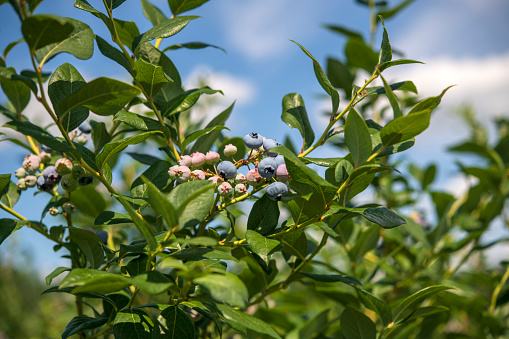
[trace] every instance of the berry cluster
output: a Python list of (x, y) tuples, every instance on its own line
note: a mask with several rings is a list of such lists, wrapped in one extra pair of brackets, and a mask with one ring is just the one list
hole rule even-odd
[[(226, 197), (245, 194), (250, 186), (254, 187), (264, 182), (274, 181), (266, 187), (266, 193), (269, 198), (279, 201), (288, 194), (288, 181), (290, 177), (286, 167), (284, 157), (270, 150), (279, 145), (275, 140), (267, 139), (256, 133), (249, 133), (243, 139), (245, 146), (250, 149), (247, 159), (242, 159), (234, 163), (228, 160), (221, 161), (220, 154), (216, 152), (210, 151), (205, 154), (198, 152), (181, 156), (178, 165), (172, 166), (169, 170), (170, 177), (180, 183), (192, 180), (210, 180), (215, 183), (219, 194)], [(231, 144), (227, 144), (222, 153), (229, 158), (237, 153), (237, 147)], [(238, 168), (242, 166), (248, 166), (247, 174), (238, 173)], [(254, 164), (255, 168), (249, 169), (249, 164)]]
[(52, 150), (44, 145), (40, 145), (41, 151), (39, 155), (33, 154), (27, 155), (23, 162), (23, 167), (18, 168), (15, 172), (15, 175), (18, 179), (17, 185), (18, 189), (25, 191), (29, 188), (37, 186), (40, 191), (50, 192), (59, 182), (64, 191), (74, 191), (80, 185), (87, 185), (92, 183), (93, 176), (88, 173), (84, 168), (79, 165), (73, 165), (72, 161), (66, 158), (59, 158), (52, 165)]

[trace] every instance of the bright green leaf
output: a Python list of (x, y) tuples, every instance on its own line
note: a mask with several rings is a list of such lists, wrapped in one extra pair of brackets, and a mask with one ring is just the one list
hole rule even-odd
[(282, 104), (283, 108), (281, 119), (286, 123), (292, 128), (296, 128), (299, 130), (304, 141), (302, 150), (304, 150), (310, 147), (313, 143), (315, 136), (313, 130), (309, 121), (308, 115), (305, 107), (304, 102), (300, 94), (296, 93), (291, 93), (284, 96)]
[(354, 161), (354, 169), (364, 164), (370, 156), (372, 151), (372, 145), (370, 133), (365, 121), (355, 109), (351, 108), (347, 116), (344, 129), (345, 131), (345, 141)]
[(389, 122), (380, 132), (380, 136), (384, 146), (387, 147), (411, 139), (425, 130), (429, 126), (431, 110), (427, 109), (426, 110), (406, 115), (395, 119)]
[(161, 89), (164, 84), (170, 82), (174, 81), (170, 78), (164, 73), (162, 67), (154, 65), (142, 59), (138, 59), (135, 63), (133, 69), (134, 74), (133, 75), (148, 96), (148, 99), (151, 100), (156, 93)]
[(194, 283), (199, 285), (208, 291), (213, 299), (221, 303), (227, 303), (233, 306), (244, 307), (248, 299), (248, 292), (246, 287), (242, 281), (234, 274), (227, 272), (224, 274), (218, 274), (214, 273), (197, 278), (193, 280)]

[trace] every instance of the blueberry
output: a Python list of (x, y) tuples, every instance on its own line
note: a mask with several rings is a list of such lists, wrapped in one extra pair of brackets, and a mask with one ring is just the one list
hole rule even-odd
[(103, 230), (98, 230), (96, 233), (96, 234), (100, 239), (102, 243), (106, 245), (107, 244), (108, 236), (108, 232), (107, 232)]
[(266, 189), (266, 193), (269, 198), (276, 201), (281, 201), (282, 197), (287, 195), (288, 193), (288, 189), (287, 185), (281, 182), (275, 182), (270, 184), (269, 184)]
[(92, 175), (90, 176), (85, 176), (78, 179), (78, 183), (83, 186), (91, 184), (93, 180), (93, 176)]
[(260, 135), (256, 133), (253, 132), (248, 134), (243, 138), (244, 143), (246, 146), (247, 147), (251, 149), (255, 149), (258, 148), (263, 145), (263, 137)]
[(279, 168), (280, 164), (281, 165), (285, 164), (285, 160), (283, 156), (279, 154), (273, 159), (276, 161), (276, 162)]
[(229, 161), (223, 161), (218, 164), (217, 169), (219, 176), (224, 179), (223, 180), (236, 178), (235, 177), (237, 173), (237, 169), (233, 163)]
[(48, 182), (56, 183), (60, 181), (61, 177), (56, 171), (56, 170), (54, 166), (49, 166), (44, 169), (43, 174), (44, 179)]
[(44, 176), (41, 176), (37, 177), (37, 188), (41, 191), (49, 192), (55, 185), (55, 182), (51, 181), (48, 181)]
[(258, 168), (258, 172), (262, 177), (266, 178), (270, 178), (274, 176), (276, 172), (277, 166), (277, 165), (276, 161), (272, 158), (268, 157), (260, 161), (257, 168)]
[(82, 123), (78, 128), (81, 132), (89, 134), (87, 133), (89, 133), (93, 130), (92, 129), (89, 123), (85, 121), (85, 122)]
[(279, 154), (278, 153), (272, 152), (270, 152), (271, 149), (277, 146), (279, 146), (281, 145), (274, 140), (272, 139), (266, 139), (263, 143), (263, 147), (266, 153), (271, 157), (275, 157)]

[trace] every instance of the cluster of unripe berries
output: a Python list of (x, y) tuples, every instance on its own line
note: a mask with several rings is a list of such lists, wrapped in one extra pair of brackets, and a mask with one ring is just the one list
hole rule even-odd
[(66, 158), (60, 158), (52, 165), (50, 165), (52, 158), (52, 150), (41, 144), (41, 151), (39, 155), (31, 154), (26, 156), (23, 162), (23, 167), (18, 168), (15, 172), (15, 175), (18, 179), (17, 185), (18, 189), (23, 190), (36, 186), (41, 191), (49, 192), (59, 183), (64, 190), (69, 191), (74, 191), (80, 185), (87, 185), (92, 183), (93, 176), (82, 167), (78, 165), (73, 165), (72, 161)]
[[(198, 152), (193, 153), (190, 155), (183, 155), (179, 160), (179, 165), (172, 166), (169, 170), (170, 177), (180, 183), (192, 180), (203, 180), (207, 179), (213, 181), (217, 186), (218, 193), (223, 196), (239, 195), (247, 193), (249, 185), (256, 186), (275, 177), (278, 181), (273, 182), (268, 185), (266, 189), (266, 194), (272, 199), (280, 201), (283, 196), (288, 195), (288, 186), (287, 182), (290, 177), (286, 167), (284, 157), (270, 150), (279, 145), (275, 140), (267, 139), (256, 133), (250, 133), (245, 136), (243, 140), (246, 147), (250, 149), (248, 155), (248, 159), (243, 159), (234, 164), (233, 162), (226, 160), (221, 161), (220, 154), (216, 152), (210, 151), (205, 154)], [(229, 157), (237, 154), (237, 149), (234, 145), (230, 144), (225, 146), (223, 153)], [(253, 162), (257, 168), (250, 169), (246, 175), (238, 172), (238, 167), (244, 165), (248, 165)], [(208, 169), (205, 171), (199, 168), (206, 164), (213, 166), (214, 171)], [(262, 155), (266, 155), (265, 159)]]

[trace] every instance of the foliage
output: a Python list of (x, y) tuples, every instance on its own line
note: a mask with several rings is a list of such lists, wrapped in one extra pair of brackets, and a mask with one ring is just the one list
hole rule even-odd
[[(0, 219), (0, 243), (20, 227), (28, 227), (56, 243), (54, 249), (69, 257), (69, 267), (57, 267), (46, 279), (45, 296), (74, 295), (77, 314), (59, 331), (62, 337), (162, 338), (231, 337), (235, 332), (250, 338), (315, 338), (502, 337), (507, 334), (507, 282), (509, 267), (504, 274), (481, 258), (485, 250), (507, 238), (484, 244), (481, 236), (501, 219), (509, 192), (508, 175), (509, 121), (498, 120), (499, 135), (495, 146), (478, 137), (454, 147), (451, 151), (472, 153), (484, 159), (482, 166), (470, 167), (459, 164), (460, 172), (477, 180), (460, 198), (433, 189), (436, 167), (409, 167), (414, 179), (402, 177), (392, 155), (412, 148), (416, 137), (427, 129), (433, 112), (449, 88), (437, 92), (437, 96), (417, 101), (413, 82), (388, 83), (382, 74), (386, 69), (419, 61), (394, 58), (385, 21), (412, 1), (388, 9), (385, 2), (359, 1), (371, 8), (371, 30), (375, 35), (377, 24), (382, 30), (381, 46), (375, 49), (358, 33), (336, 25), (328, 28), (347, 37), (344, 61), (330, 57), (325, 69), (302, 44), (295, 43), (311, 61), (317, 81), (331, 99), (330, 122), (321, 134), (314, 134), (302, 95), (293, 92), (283, 97), (282, 120), (302, 135), (302, 148), (297, 151), (290, 141), (281, 146), (269, 140), (255, 147), (240, 137), (226, 138), (223, 132), (233, 104), (205, 125), (189, 123), (189, 115), (201, 95), (218, 93), (210, 87), (182, 89), (179, 72), (166, 53), (180, 47), (201, 48), (212, 45), (192, 42), (160, 50), (161, 40), (176, 35), (198, 17), (181, 15), (207, 2), (170, 0), (171, 19), (147, 0), (142, 0), (143, 12), (154, 27), (141, 34), (135, 23), (114, 19), (115, 8), (124, 4), (124, 0), (104, 1), (104, 11), (83, 0), (75, 0), (75, 7), (100, 19), (111, 33), (110, 41), (95, 35), (87, 24), (75, 19), (33, 13), (40, 1), (9, 1), (19, 15), (21, 30), (34, 67), (20, 72), (0, 64), (0, 83), (9, 103), (0, 110), (10, 121), (3, 125), (24, 135), (10, 140), (30, 151), (15, 179), (9, 173), (0, 175), (1, 208), (14, 218)], [(94, 54), (94, 38), (103, 56), (123, 66), (133, 83), (103, 77), (86, 82), (72, 64), (52, 65), (53, 57), (62, 52), (87, 60)], [(159, 146), (159, 157), (131, 153), (132, 161), (147, 166), (142, 174), (127, 183), (128, 187), (114, 187), (112, 178), (128, 171), (117, 159), (131, 145), (144, 145), (149, 141)], [(27, 220), (13, 209), (23, 192), (37, 184), (38, 191), (49, 199), (40, 220)], [(56, 136), (29, 120), (25, 109), (32, 96), (42, 105), (61, 133)], [(428, 195), (436, 208), (423, 218), (415, 213), (415, 204)], [(356, 205), (355, 198), (371, 186), (375, 191), (371, 204)], [(326, 144), (332, 149), (330, 158), (312, 158), (307, 155)], [(254, 201), (245, 226), (236, 220), (249, 200)], [(360, 70), (371, 74), (359, 88), (353, 82)], [(472, 271), (460, 269), (473, 256), (481, 256)], [(44, 218), (47, 213), (56, 216), (49, 225)], [(276, 153), (285, 160), (276, 165)], [(236, 176), (238, 170), (245, 170), (246, 176)], [(42, 71), (52, 66), (51, 76)]]

